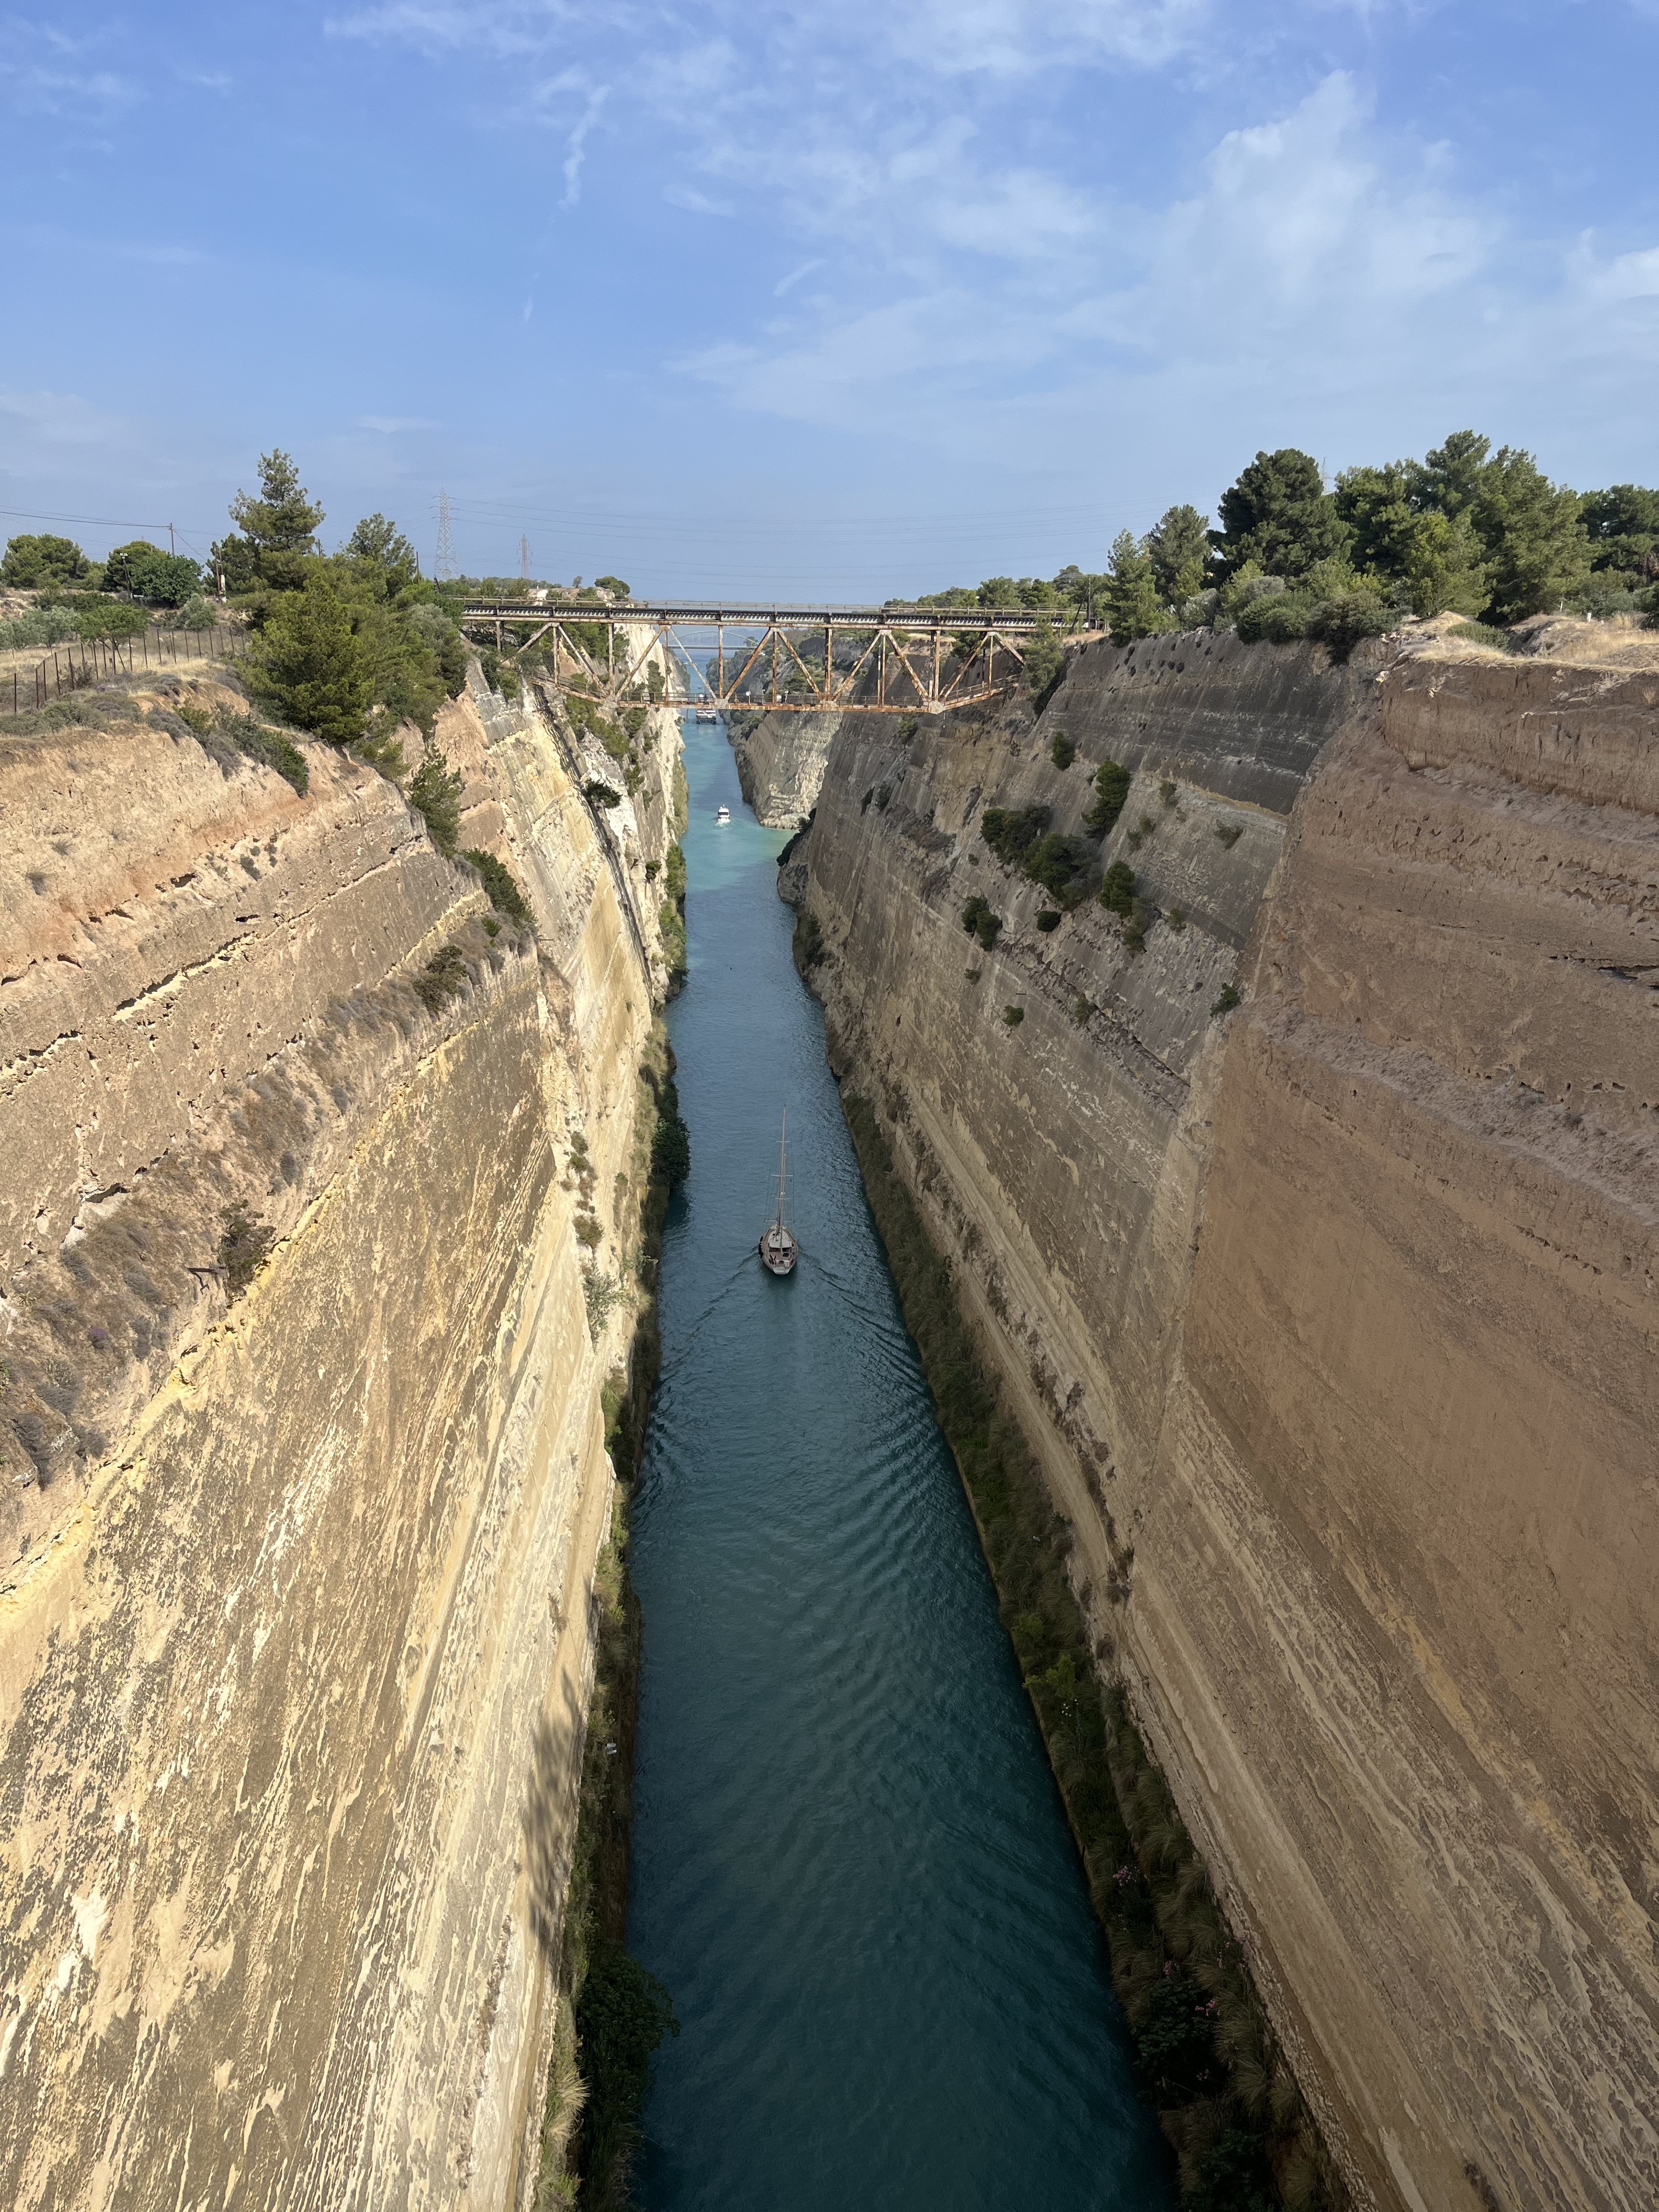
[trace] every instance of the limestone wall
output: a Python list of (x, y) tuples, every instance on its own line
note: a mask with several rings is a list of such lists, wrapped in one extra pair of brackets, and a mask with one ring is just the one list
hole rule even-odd
[(756, 717), (742, 714), (728, 725), (742, 793), (764, 826), (793, 830), (813, 810), (833, 742), (844, 724), (858, 719), (837, 713), (763, 713)]
[[(677, 738), (659, 720), (640, 809), (606, 841), (581, 796), (570, 733), (480, 689), (441, 718), (439, 738), (466, 777), (462, 840), (507, 860), (536, 910), (538, 939), (500, 925), (471, 872), (441, 858), (392, 785), (313, 744), (309, 794), (158, 718), (0, 743), (0, 2193), (16, 2205), (503, 2206), (522, 2197), (534, 2135), (589, 1667), (587, 1590), (610, 1498), (599, 1382), (626, 1344), (626, 1310), (589, 1339), (571, 1140), (589, 1146), (602, 1272), (623, 1273), (636, 1066), (651, 1018), (656, 944), (643, 863), (660, 856)], [(267, 1262), (233, 1301), (220, 1268), (225, 1209), (238, 1203), (276, 1239)], [(442, 946), (464, 955), (463, 988), (434, 1011), (413, 987)]]
[[(836, 1068), (872, 1097), (1069, 1517), (1094, 1617), (1253, 1953), (1262, 1987), (1361, 2202), (1400, 2208), (1643, 2207), (1659, 2190), (1659, 1583), (1654, 1449), (1658, 1075), (1650, 1030), (1659, 923), (1659, 823), (1647, 774), (1659, 732), (1659, 681), (1423, 652), (1328, 671), (1319, 653), (1184, 638), (1081, 654), (1035, 732), (1027, 710), (928, 725), (904, 748), (876, 725), (838, 736), (804, 856)], [(1108, 751), (1137, 774), (1105, 858), (1127, 857), (1164, 913), (1137, 959), (1097, 907), (1036, 932), (1040, 892), (1002, 870), (975, 831), (982, 804), (1049, 803), (1060, 829), (1080, 819), (1087, 767)], [(975, 891), (1005, 917), (988, 955), (958, 922)], [(1047, 758), (1052, 730), (1074, 736), (1082, 757), (1062, 773)], [(1211, 1014), (1235, 975), (1246, 1006)]]

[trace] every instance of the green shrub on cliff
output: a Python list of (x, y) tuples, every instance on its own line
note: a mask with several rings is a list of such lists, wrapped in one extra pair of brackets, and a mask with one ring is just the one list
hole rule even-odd
[(244, 755), (275, 770), (302, 796), (308, 793), (309, 769), (304, 756), (287, 736), (263, 726), (252, 715), (222, 712), (217, 719), (218, 730), (228, 736)]
[(967, 901), (962, 911), (962, 925), (965, 931), (975, 936), (986, 951), (993, 949), (1001, 927), (1001, 918), (992, 910), (988, 902), (980, 895), (975, 895)]
[(994, 805), (985, 807), (981, 822), (981, 836), (1006, 866), (1018, 866), (1030, 846), (1045, 831), (1051, 812), (1047, 806), (1035, 805), (1011, 811)]
[(224, 1210), (216, 1256), (228, 1300), (234, 1300), (246, 1288), (268, 1255), (275, 1239), (275, 1231), (251, 1215), (245, 1202), (236, 1201)]
[(1093, 782), (1097, 797), (1085, 816), (1085, 826), (1089, 835), (1098, 838), (1107, 835), (1115, 823), (1127, 799), (1132, 781), (1129, 771), (1109, 758), (1097, 767)]
[(465, 957), (458, 946), (451, 943), (442, 947), (412, 980), (416, 994), (428, 1013), (436, 1014), (466, 987), (467, 973)]
[(445, 757), (436, 744), (429, 744), (408, 788), (410, 805), (422, 817), (436, 848), (447, 858), (455, 855), (459, 830), (459, 804), (463, 786), (461, 776), (450, 769)]
[(1107, 869), (1099, 895), (1100, 903), (1109, 910), (1127, 919), (1132, 917), (1134, 910), (1136, 880), (1134, 872), (1127, 863), (1120, 860), (1115, 862)]
[(514, 877), (506, 865), (494, 855), (478, 848), (469, 848), (461, 856), (477, 870), (496, 911), (521, 928), (533, 927), (532, 914)]
[(690, 1164), (690, 1128), (678, 1110), (676, 1092), (675, 1109), (660, 1115), (653, 1133), (650, 1157), (651, 1173), (672, 1191), (685, 1181)]
[(1069, 911), (1081, 902), (1088, 888), (1088, 873), (1092, 855), (1083, 840), (1053, 831), (1030, 845), (1022, 858), (1022, 872), (1029, 879), (1048, 891), (1063, 910)]

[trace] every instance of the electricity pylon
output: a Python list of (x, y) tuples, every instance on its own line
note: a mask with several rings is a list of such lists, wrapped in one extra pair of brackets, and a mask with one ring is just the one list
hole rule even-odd
[(437, 506), (438, 524), (434, 574), (438, 580), (453, 579), (457, 573), (457, 564), (453, 538), (450, 504), (446, 489), (441, 487)]

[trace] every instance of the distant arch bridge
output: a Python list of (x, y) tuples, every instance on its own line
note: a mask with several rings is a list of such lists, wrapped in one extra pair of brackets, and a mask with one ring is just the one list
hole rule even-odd
[[(574, 682), (609, 706), (628, 704), (654, 648), (663, 645), (690, 678), (689, 696), (664, 703), (696, 708), (809, 713), (936, 713), (993, 698), (1023, 666), (1033, 636), (1058, 627), (1055, 611), (899, 605), (859, 607), (634, 601), (605, 603), (510, 600), (469, 603), (460, 617), (465, 630), (492, 635), (498, 653), (516, 654), (550, 640), (553, 680)], [(595, 629), (605, 631), (603, 648), (596, 653)]]

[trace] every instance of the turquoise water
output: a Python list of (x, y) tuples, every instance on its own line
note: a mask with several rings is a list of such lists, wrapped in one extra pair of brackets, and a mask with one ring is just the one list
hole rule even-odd
[[(791, 915), (775, 896), (776, 836), (744, 808), (722, 730), (688, 726), (690, 985), (668, 1015), (694, 1166), (666, 1223), (662, 1272), (664, 1363), (635, 1517), (633, 1571), (645, 1613), (629, 1943), (670, 1989), (684, 2032), (659, 2052), (639, 2177), (651, 2212), (1158, 2212), (1173, 2203), (1154, 2126), (1137, 2100), (1097, 1925), (958, 1481), (898, 1308), (824, 1058), (821, 1017), (790, 963)], [(789, 1109), (792, 1221), (803, 1249), (793, 1279), (769, 1279), (755, 1249), (775, 1195), (778, 1119)]]

